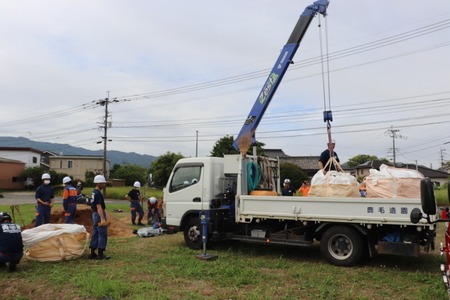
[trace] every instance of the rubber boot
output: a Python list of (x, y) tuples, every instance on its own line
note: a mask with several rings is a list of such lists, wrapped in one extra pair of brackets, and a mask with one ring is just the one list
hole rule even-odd
[(10, 262), (9, 265), (9, 272), (16, 272), (16, 267), (17, 263), (15, 262)]
[(111, 259), (111, 257), (104, 255), (104, 249), (101, 249), (99, 248), (97, 259), (100, 260), (104, 260)]
[(90, 253), (88, 257), (88, 259), (95, 259), (97, 258), (97, 254), (95, 252), (96, 249), (92, 248), (90, 248)]
[(137, 225), (140, 226), (145, 226), (141, 221), (143, 220), (141, 219), (139, 219)]

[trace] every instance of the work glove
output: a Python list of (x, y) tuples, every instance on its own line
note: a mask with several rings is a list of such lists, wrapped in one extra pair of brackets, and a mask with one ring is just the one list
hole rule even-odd
[(100, 226), (106, 226), (107, 224), (107, 222), (105, 218), (101, 218)]

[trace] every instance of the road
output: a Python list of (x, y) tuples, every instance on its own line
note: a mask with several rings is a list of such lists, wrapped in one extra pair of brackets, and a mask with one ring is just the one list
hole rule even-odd
[[(15, 192), (11, 193), (7, 192), (8, 193), (2, 193), (3, 198), (0, 197), (0, 205), (10, 205), (31, 204), (36, 204), (36, 201), (34, 197), (35, 193), (33, 192)], [(125, 200), (120, 200), (106, 199), (105, 202), (107, 204), (126, 204), (129, 203)], [(62, 204), (62, 197), (56, 195), (55, 200), (55, 204)]]

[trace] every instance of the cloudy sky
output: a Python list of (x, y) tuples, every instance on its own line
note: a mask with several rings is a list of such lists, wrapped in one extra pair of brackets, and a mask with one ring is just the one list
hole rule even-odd
[[(154, 1), (120, 1), (116, 0), (76, 1), (65, 0), (15, 1), (2, 0), (0, 4), (0, 91), (2, 107), (0, 111), (0, 136), (22, 136), (36, 141), (64, 143), (93, 150), (102, 149), (100, 125), (106, 110), (96, 103), (108, 97), (112, 102), (109, 106), (111, 126), (108, 130), (108, 149), (159, 156), (169, 151), (195, 157), (198, 140), (198, 156), (207, 156), (218, 139), (227, 135), (237, 136), (271, 69), (302, 12), (312, 1), (295, 0), (271, 1), (216, 0)], [(343, 162), (357, 154), (368, 154), (391, 159), (394, 140), (397, 162), (417, 163), (438, 168), (442, 159), (450, 160), (450, 133), (449, 127), (450, 101), (450, 66), (448, 55), (450, 48), (450, 2), (446, 0), (425, 1), (417, 0), (356, 0), (330, 1), (327, 18), (315, 17), (293, 61), (256, 132), (257, 140), (266, 144), (266, 148), (283, 149), (286, 154), (299, 156), (318, 155), (326, 146), (326, 127), (321, 115), (325, 108), (333, 111), (332, 133), (337, 142), (336, 150)]]

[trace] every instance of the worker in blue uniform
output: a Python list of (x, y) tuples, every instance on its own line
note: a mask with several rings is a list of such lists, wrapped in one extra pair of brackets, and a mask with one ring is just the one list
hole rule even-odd
[(294, 196), (296, 192), (296, 188), (290, 185), (290, 181), (289, 179), (285, 179), (284, 182), (284, 188), (282, 190), (282, 196)]
[(65, 223), (70, 224), (74, 224), (73, 221), (76, 211), (76, 207), (78, 194), (77, 190), (72, 184), (72, 179), (68, 176), (67, 176), (63, 178), (63, 183), (65, 187), (63, 191), (63, 207), (65, 211)]
[(144, 212), (141, 203), (140, 205), (141, 198), (139, 189), (141, 186), (139, 181), (136, 181), (133, 185), (133, 189), (129, 191), (126, 197), (130, 202), (131, 218), (132, 224), (136, 226), (136, 214), (140, 215), (139, 216), (137, 225), (141, 226), (145, 226), (142, 222), (142, 220), (144, 216)]
[(48, 173), (44, 173), (41, 178), (43, 180), (43, 184), (38, 187), (35, 194), (35, 198), (37, 202), (36, 210), (35, 227), (43, 224), (50, 223), (50, 217), (51, 209), (54, 203), (54, 192), (53, 188), (49, 186), (51, 178)]
[[(319, 169), (323, 170), (323, 173), (326, 174), (329, 170), (343, 171), (339, 163), (340, 162), (339, 158), (337, 154), (334, 150), (336, 143), (335, 139), (332, 139), (331, 143), (327, 143), (327, 149), (322, 152), (318, 161), (318, 163)], [(331, 155), (332, 152), (333, 154), (334, 160), (330, 161)]]
[(148, 215), (148, 225), (153, 225), (155, 221), (156, 222), (161, 222), (160, 204), (159, 203), (158, 199), (155, 197), (151, 197), (147, 199)]
[[(92, 211), (93, 227), (92, 235), (90, 243), (90, 253), (88, 257), (90, 259), (97, 259), (101, 260), (106, 259), (110, 259), (111, 257), (105, 255), (104, 252), (106, 250), (107, 242), (107, 231), (106, 208), (103, 195), (102, 196), (101, 190), (105, 188), (106, 184), (106, 178), (102, 175), (98, 175), (94, 177), (95, 188), (92, 193), (92, 200), (91, 207)], [(98, 248), (98, 254), (96, 252)]]
[(16, 272), (16, 266), (20, 261), (23, 255), (23, 243), (21, 233), (21, 228), (19, 225), (12, 223), (12, 219), (10, 215), (6, 212), (0, 212), (0, 268), (6, 267), (6, 263), (8, 263), (9, 272)]

